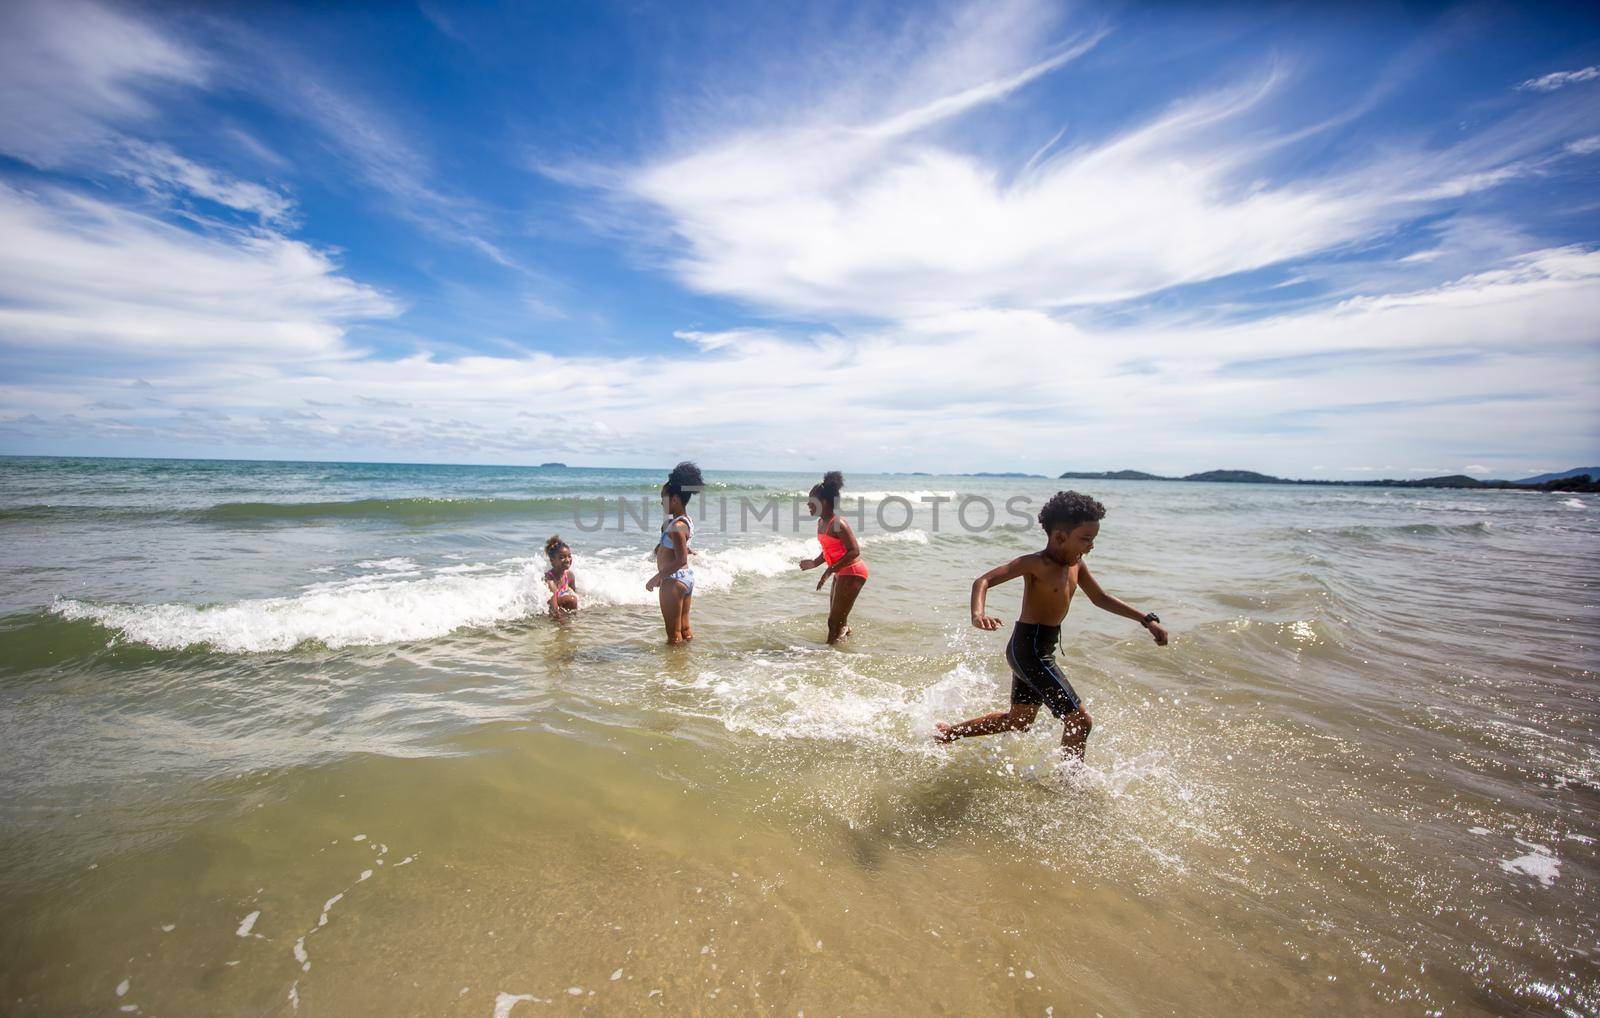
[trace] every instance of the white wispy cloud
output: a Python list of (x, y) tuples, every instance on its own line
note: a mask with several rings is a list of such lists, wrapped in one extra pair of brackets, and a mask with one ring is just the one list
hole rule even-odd
[(752, 344), (782, 342), (781, 337), (772, 331), (764, 329), (733, 329), (718, 331), (678, 330), (673, 333), (674, 337), (692, 344), (702, 350), (708, 351), (737, 346), (749, 348)]
[[(1290, 78), (1273, 64), (1235, 88), (1201, 92), (1103, 138), (1066, 134), (1008, 155), (974, 141), (973, 122), (1064, 74), (1103, 37), (1098, 30), (1068, 33), (1039, 5), (1009, 3), (991, 20), (978, 5), (955, 12), (924, 47), (893, 46), (827, 65), (836, 78), (810, 102), (756, 112), (732, 130), (685, 126), (665, 157), (568, 176), (653, 213), (670, 267), (689, 288), (824, 325), (681, 328), (666, 353), (606, 356), (591, 350), (455, 356), (441, 339), (418, 338), (414, 357), (377, 357), (351, 338), (353, 327), (399, 314), (400, 301), (349, 276), (329, 252), (293, 238), (294, 198), (136, 137), (130, 128), (154, 116), (149, 86), (196, 88), (218, 71), (126, 14), (85, 7), (115, 27), (88, 36), (140, 43), (106, 84), (57, 102), (67, 124), (34, 160), (114, 152), (117, 171), (178, 205), (196, 198), (254, 218), (192, 211), (182, 221), (62, 187), (0, 188), (0, 355), (28, 372), (0, 372), (0, 448), (54, 440), (114, 447), (536, 461), (556, 452), (608, 462), (657, 462), (695, 451), (711, 463), (764, 467), (792, 448), (846, 466), (1196, 469), (1224, 465), (1294, 473), (1310, 457), (1329, 463), (1465, 462), (1490, 457), (1579, 458), (1600, 426), (1591, 395), (1600, 384), (1593, 323), (1600, 320), (1600, 254), (1586, 246), (1551, 247), (1485, 216), (1457, 215), (1429, 227), (1430, 248), (1328, 287), (1340, 299), (1255, 318), (1125, 316), (1106, 326), (1083, 307), (1290, 261), (1299, 280), (1327, 283), (1334, 270), (1306, 258), (1387, 235), (1412, 218), (1583, 154), (1595, 126), (1577, 91), (1521, 101), (1529, 110), (1441, 146), (1390, 139), (1313, 177), (1276, 178), (1273, 159), (1320, 128), (1267, 122)], [(270, 80), (280, 108), (314, 127), (362, 179), (435, 236), (511, 266), (475, 202), (440, 185), (429, 159), (394, 122), (288, 62)], [(796, 444), (819, 421), (829, 422), (838, 448)], [(1251, 462), (1218, 462), (1218, 450), (1247, 450)], [(37, 87), (8, 85), (0, 110)]]
[[(593, 177), (595, 184), (630, 195), (665, 220), (675, 240), (667, 261), (685, 284), (701, 292), (739, 299), (762, 309), (815, 316), (862, 315), (894, 319), (965, 307), (1001, 306), (1051, 308), (1116, 301), (1299, 259), (1382, 235), (1432, 208), (1540, 171), (1594, 117), (1568, 103), (1487, 128), (1445, 149), (1388, 142), (1321, 174), (1276, 181), (1269, 167), (1286, 145), (1315, 133), (1299, 125), (1260, 126), (1266, 103), (1282, 99), (1287, 75), (1269, 64), (1254, 81), (1187, 99), (1108, 139), (1077, 141), (1050, 155), (1046, 146), (1014, 172), (1006, 161), (964, 142), (979, 111), (1065, 67), (1100, 37), (1093, 34), (1073, 47), (1018, 65), (1018, 52), (983, 48), (956, 61), (977, 79), (918, 94), (903, 87), (885, 90), (899, 102), (853, 120), (830, 107), (773, 110), (772, 123), (705, 139), (620, 178)], [(917, 59), (897, 75), (931, 90), (939, 80)]]
[(91, 350), (152, 355), (248, 353), (272, 364), (278, 356), (353, 356), (342, 344), (343, 322), (398, 314), (399, 308), (393, 299), (345, 277), (326, 253), (269, 229), (246, 229), (213, 222), (201, 233), (99, 199), (56, 188), (24, 190), (0, 184), (0, 231), (8, 240), (0, 249), (0, 347)]
[(259, 63), (254, 77), (239, 84), (285, 114), (312, 126), (367, 187), (385, 199), (390, 212), (424, 230), (436, 239), (468, 249), (504, 268), (525, 273), (529, 272), (493, 237), (492, 216), (473, 199), (436, 184), (437, 172), (430, 159), (388, 114), (328, 83), (317, 68), (308, 66), (294, 54), (250, 37), (234, 43)]
[(277, 226), (290, 225), (296, 205), (292, 199), (272, 189), (199, 164), (181, 155), (164, 145), (128, 140), (122, 144), (120, 154), (115, 157), (119, 171), (147, 190), (158, 193), (185, 192), (232, 209), (253, 214), (265, 222)]
[(41, 168), (74, 170), (92, 178), (105, 173), (123, 176), (162, 200), (197, 198), (250, 214), (274, 226), (288, 225), (295, 203), (278, 191), (201, 164), (166, 145), (139, 139), (137, 134), (161, 121), (159, 98), (178, 90), (200, 88), (209, 83), (210, 62), (193, 47), (130, 11), (83, 0), (22, 0), (0, 6), (0, 151)]
[[(249, 386), (241, 386), (236, 351), (220, 344), (153, 373), (155, 390), (172, 405), (213, 408), (232, 419), (198, 428), (187, 415), (156, 405), (141, 413), (90, 408), (95, 399), (133, 405), (126, 375), (112, 367), (77, 369), (69, 383), (0, 390), (14, 418), (2, 427), (12, 441), (34, 428), (249, 448), (357, 449), (398, 458), (476, 455), (538, 461), (555, 449), (617, 462), (650, 462), (695, 449), (711, 461), (759, 467), (820, 420), (837, 422), (838, 448), (812, 450), (852, 465), (982, 469), (1001, 463), (1048, 469), (1133, 466), (1182, 470), (1224, 465), (1292, 472), (1314, 452), (1333, 462), (1391, 463), (1402, 451), (1467, 455), (1486, 449), (1550, 450), (1575, 456), (1600, 422), (1589, 398), (1600, 373), (1589, 351), (1600, 306), (1600, 252), (1555, 248), (1433, 288), (1200, 330), (1090, 329), (1041, 311), (988, 309), (954, 312), (863, 330), (788, 338), (765, 329), (665, 355), (616, 358), (587, 354), (377, 360), (359, 356), (341, 340), (250, 357)], [(1218, 448), (1249, 449), (1249, 462), (1217, 463)], [(280, 408), (309, 406), (317, 418), (285, 417)], [(1149, 370), (1124, 371), (1128, 358), (1139, 357)], [(661, 414), (662, 406), (694, 408), (691, 414)], [(1304, 357), (1320, 358), (1309, 372), (1294, 367)]]
[(1594, 65), (1571, 71), (1554, 72), (1525, 81), (1518, 86), (1519, 90), (1550, 92), (1572, 85), (1590, 81), (1600, 77), (1600, 65)]
[(156, 113), (150, 94), (164, 87), (196, 85), (205, 79), (206, 63), (194, 51), (126, 11), (85, 0), (8, 0), (0, 10), (0, 149), (37, 166), (55, 166), (99, 146), (116, 133), (115, 124), (148, 119)]
[[(474, 200), (436, 185), (430, 161), (380, 112), (329, 85), (316, 68), (225, 21), (211, 22), (220, 56), (207, 55), (196, 41), (182, 39), (154, 13), (86, 0), (18, 0), (0, 5), (0, 150), (41, 167), (73, 166), (91, 174), (107, 167), (154, 192), (187, 194), (255, 215), (272, 225), (287, 226), (295, 208), (291, 198), (275, 190), (205, 165), (165, 145), (145, 140), (142, 130), (159, 120), (162, 90), (232, 87), (315, 127), (335, 151), (342, 154), (368, 187), (391, 200), (391, 211), (442, 240), (467, 248), (505, 268), (526, 271), (490, 234), (489, 218)], [(248, 156), (281, 172), (287, 161), (235, 126), (225, 131)]]

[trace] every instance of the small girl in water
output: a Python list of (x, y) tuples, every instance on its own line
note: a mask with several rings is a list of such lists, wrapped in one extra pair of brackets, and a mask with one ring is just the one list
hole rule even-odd
[(690, 611), (694, 586), (694, 574), (688, 563), (690, 553), (689, 544), (693, 531), (692, 522), (686, 514), (687, 505), (694, 492), (702, 490), (704, 483), (700, 469), (693, 462), (685, 461), (674, 467), (660, 492), (665, 518), (655, 550), (657, 572), (646, 584), (646, 591), (659, 590), (658, 596), (669, 645), (691, 640)]
[(543, 579), (551, 595), (548, 602), (551, 617), (558, 621), (563, 620), (568, 612), (575, 612), (579, 606), (575, 588), (575, 577), (572, 571), (572, 554), (569, 546), (557, 535), (552, 535), (544, 545), (551, 567), (544, 574)]
[(838, 471), (830, 471), (809, 491), (808, 508), (812, 515), (818, 517), (817, 535), (823, 553), (815, 559), (802, 559), (799, 564), (802, 570), (814, 568), (826, 561), (827, 568), (817, 584), (817, 590), (832, 576), (827, 642), (832, 645), (850, 632), (847, 622), (851, 610), (869, 574), (855, 535), (847, 522), (835, 513), (835, 505), (844, 484), (843, 474)]

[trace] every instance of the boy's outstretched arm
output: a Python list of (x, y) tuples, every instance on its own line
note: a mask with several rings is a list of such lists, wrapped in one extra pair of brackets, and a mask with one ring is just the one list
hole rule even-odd
[(990, 586), (1006, 582), (1027, 572), (1029, 556), (1021, 556), (1002, 566), (994, 568), (977, 578), (972, 585), (970, 606), (972, 623), (975, 627), (986, 630), (997, 630), (1003, 625), (1002, 620), (985, 614), (986, 593)]
[[(1120, 616), (1144, 623), (1145, 614), (1123, 601), (1105, 592), (1093, 577), (1085, 564), (1080, 562), (1078, 584), (1094, 605), (1099, 608)], [(1151, 634), (1156, 643), (1161, 646), (1167, 645), (1169, 634), (1159, 622), (1152, 621), (1145, 627)]]

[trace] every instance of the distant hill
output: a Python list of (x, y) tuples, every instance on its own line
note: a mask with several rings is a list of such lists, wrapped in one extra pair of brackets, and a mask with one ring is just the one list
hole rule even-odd
[(1474, 488), (1488, 486), (1497, 486), (1507, 482), (1497, 481), (1484, 481), (1465, 475), (1448, 475), (1438, 477), (1410, 480), (1387, 482), (1398, 486), (1417, 487), (1450, 488)]
[(1542, 474), (1520, 480), (1513, 483), (1524, 485), (1539, 485), (1550, 481), (1563, 480), (1586, 474), (1591, 478), (1600, 479), (1600, 465), (1595, 467), (1575, 468), (1563, 472)]
[(1214, 470), (1183, 476), (1182, 480), (1189, 481), (1219, 483), (1245, 483), (1268, 484), (1289, 483), (1284, 479), (1251, 471), (1241, 470)]
[(1021, 472), (974, 472), (955, 476), (998, 478), (1041, 478), (1043, 475)]
[(1592, 492), (1600, 489), (1600, 467), (1580, 468), (1557, 474), (1548, 474), (1515, 482), (1500, 480), (1483, 480), (1460, 474), (1417, 479), (1338, 480), (1306, 479), (1287, 479), (1245, 470), (1214, 470), (1177, 477), (1167, 477), (1131, 470), (1100, 472), (1066, 472), (1059, 475), (1060, 479), (1087, 480), (1122, 480), (1220, 483), (1280, 484), (1451, 489), (1517, 489), (1576, 491)]
[(539, 464), (541, 469), (565, 469), (567, 465), (561, 462), (548, 462)]
[(1131, 480), (1171, 480), (1175, 479), (1134, 470), (1122, 470), (1107, 472), (1067, 472), (1058, 476), (1062, 479)]

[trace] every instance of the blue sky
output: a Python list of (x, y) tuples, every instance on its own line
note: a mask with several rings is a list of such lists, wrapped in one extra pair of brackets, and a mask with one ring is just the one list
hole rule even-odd
[(1600, 461), (1600, 14), (1579, 5), (889, 5), (134, 5), (20, 0), (0, 13), (0, 452), (637, 465), (694, 456), (714, 467), (878, 470), (1255, 469), (1292, 476), (1523, 475)]

